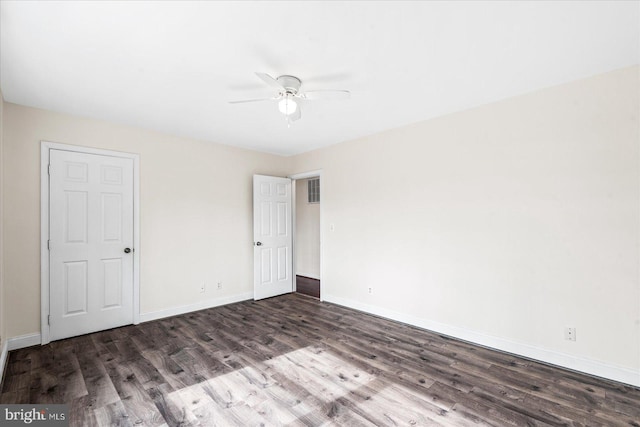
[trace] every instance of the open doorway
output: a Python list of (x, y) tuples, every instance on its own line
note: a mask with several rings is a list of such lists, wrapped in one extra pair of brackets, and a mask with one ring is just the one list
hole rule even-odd
[(294, 250), (295, 254), (294, 273), (297, 293), (320, 299), (321, 281), (320, 205), (321, 203), (320, 192), (321, 181), (319, 175), (305, 176), (295, 180), (295, 217)]

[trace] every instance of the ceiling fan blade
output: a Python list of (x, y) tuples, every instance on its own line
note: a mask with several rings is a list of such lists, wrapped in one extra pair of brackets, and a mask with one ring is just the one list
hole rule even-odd
[(347, 90), (317, 90), (313, 91), (306, 91), (301, 94), (301, 97), (308, 100), (325, 99), (346, 99), (350, 98), (350, 92)]
[(276, 88), (280, 90), (283, 90), (284, 88), (276, 79), (265, 73), (261, 73), (257, 72), (255, 74), (262, 80), (270, 86)]
[(254, 102), (266, 101), (279, 99), (276, 97), (273, 98), (269, 98), (255, 99), (244, 100), (234, 101), (229, 101), (230, 104), (249, 103)]

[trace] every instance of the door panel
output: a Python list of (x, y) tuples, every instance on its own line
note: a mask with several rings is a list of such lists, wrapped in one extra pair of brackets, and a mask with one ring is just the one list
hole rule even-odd
[(50, 293), (50, 339), (55, 340), (133, 323), (133, 252), (125, 253), (124, 248), (133, 248), (133, 159), (51, 149), (49, 187)]
[(65, 270), (64, 285), (65, 304), (63, 316), (67, 317), (71, 315), (86, 314), (88, 307), (87, 300), (88, 288), (88, 270), (86, 261), (77, 261), (75, 262), (65, 262), (64, 265)]
[(87, 209), (88, 197), (87, 192), (82, 191), (65, 191), (66, 201), (64, 214), (66, 218), (65, 224), (66, 228), (66, 243), (87, 243), (87, 218), (88, 214)]
[(255, 175), (254, 180), (254, 299), (261, 299), (292, 292), (293, 288), (291, 255), (292, 249), (291, 216), (291, 179), (284, 178)]
[(277, 280), (282, 281), (288, 279), (288, 273), (287, 269), (290, 264), (289, 260), (288, 251), (288, 247), (280, 247), (276, 250), (278, 251), (277, 256), (278, 273)]
[(104, 193), (101, 196), (101, 203), (102, 235), (102, 242), (120, 242), (122, 239), (122, 216), (119, 214), (122, 210), (122, 194)]
[(103, 268), (103, 277), (102, 288), (104, 297), (102, 303), (102, 309), (122, 307), (122, 290), (123, 286), (122, 279), (122, 259), (106, 259), (102, 260)]

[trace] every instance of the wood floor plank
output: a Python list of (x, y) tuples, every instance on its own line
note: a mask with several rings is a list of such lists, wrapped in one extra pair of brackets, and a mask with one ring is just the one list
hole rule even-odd
[(142, 352), (143, 357), (148, 360), (169, 384), (176, 390), (193, 385), (198, 383), (198, 380), (190, 369), (185, 370), (170, 357), (176, 351), (174, 348), (170, 348), (164, 351), (159, 351), (155, 350)]
[(640, 389), (630, 386), (577, 373), (478, 346), (399, 323), (293, 294), (255, 302), (249, 301), (92, 334), (10, 352), (0, 395), (0, 403), (69, 403), (71, 426), (237, 426), (255, 425), (334, 426), (438, 425), (445, 426), (640, 426)]
[(29, 387), (25, 387), (17, 390), (0, 394), (0, 401), (4, 404), (18, 404), (30, 401), (29, 396)]
[(147, 392), (168, 425), (173, 426), (181, 426), (200, 425), (197, 418), (184, 404), (179, 397), (174, 394), (172, 389), (165, 383), (148, 389)]
[(80, 371), (81, 371), (88, 394), (94, 402), (94, 408), (98, 408), (121, 400), (116, 390), (107, 373), (105, 366), (102, 364), (94, 346), (88, 336), (84, 336), (79, 346), (80, 349), (77, 354)]
[(132, 427), (132, 423), (126, 409), (121, 401), (118, 401), (101, 407), (94, 410), (94, 415), (99, 426), (100, 425), (107, 425), (115, 427)]
[(99, 427), (100, 425), (95, 415), (93, 407), (93, 399), (87, 395), (68, 402), (55, 402), (58, 403), (68, 403), (70, 408), (69, 415), (70, 425), (88, 427)]

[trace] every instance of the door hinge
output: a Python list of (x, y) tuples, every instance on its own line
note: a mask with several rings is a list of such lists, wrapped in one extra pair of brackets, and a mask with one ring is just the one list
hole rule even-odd
[(47, 323), (50, 327), (50, 315), (46, 316), (48, 317), (47, 319)]
[(51, 164), (48, 164), (48, 174), (50, 177), (51, 173)]
[(48, 240), (47, 243), (47, 249), (50, 250), (50, 240)]

